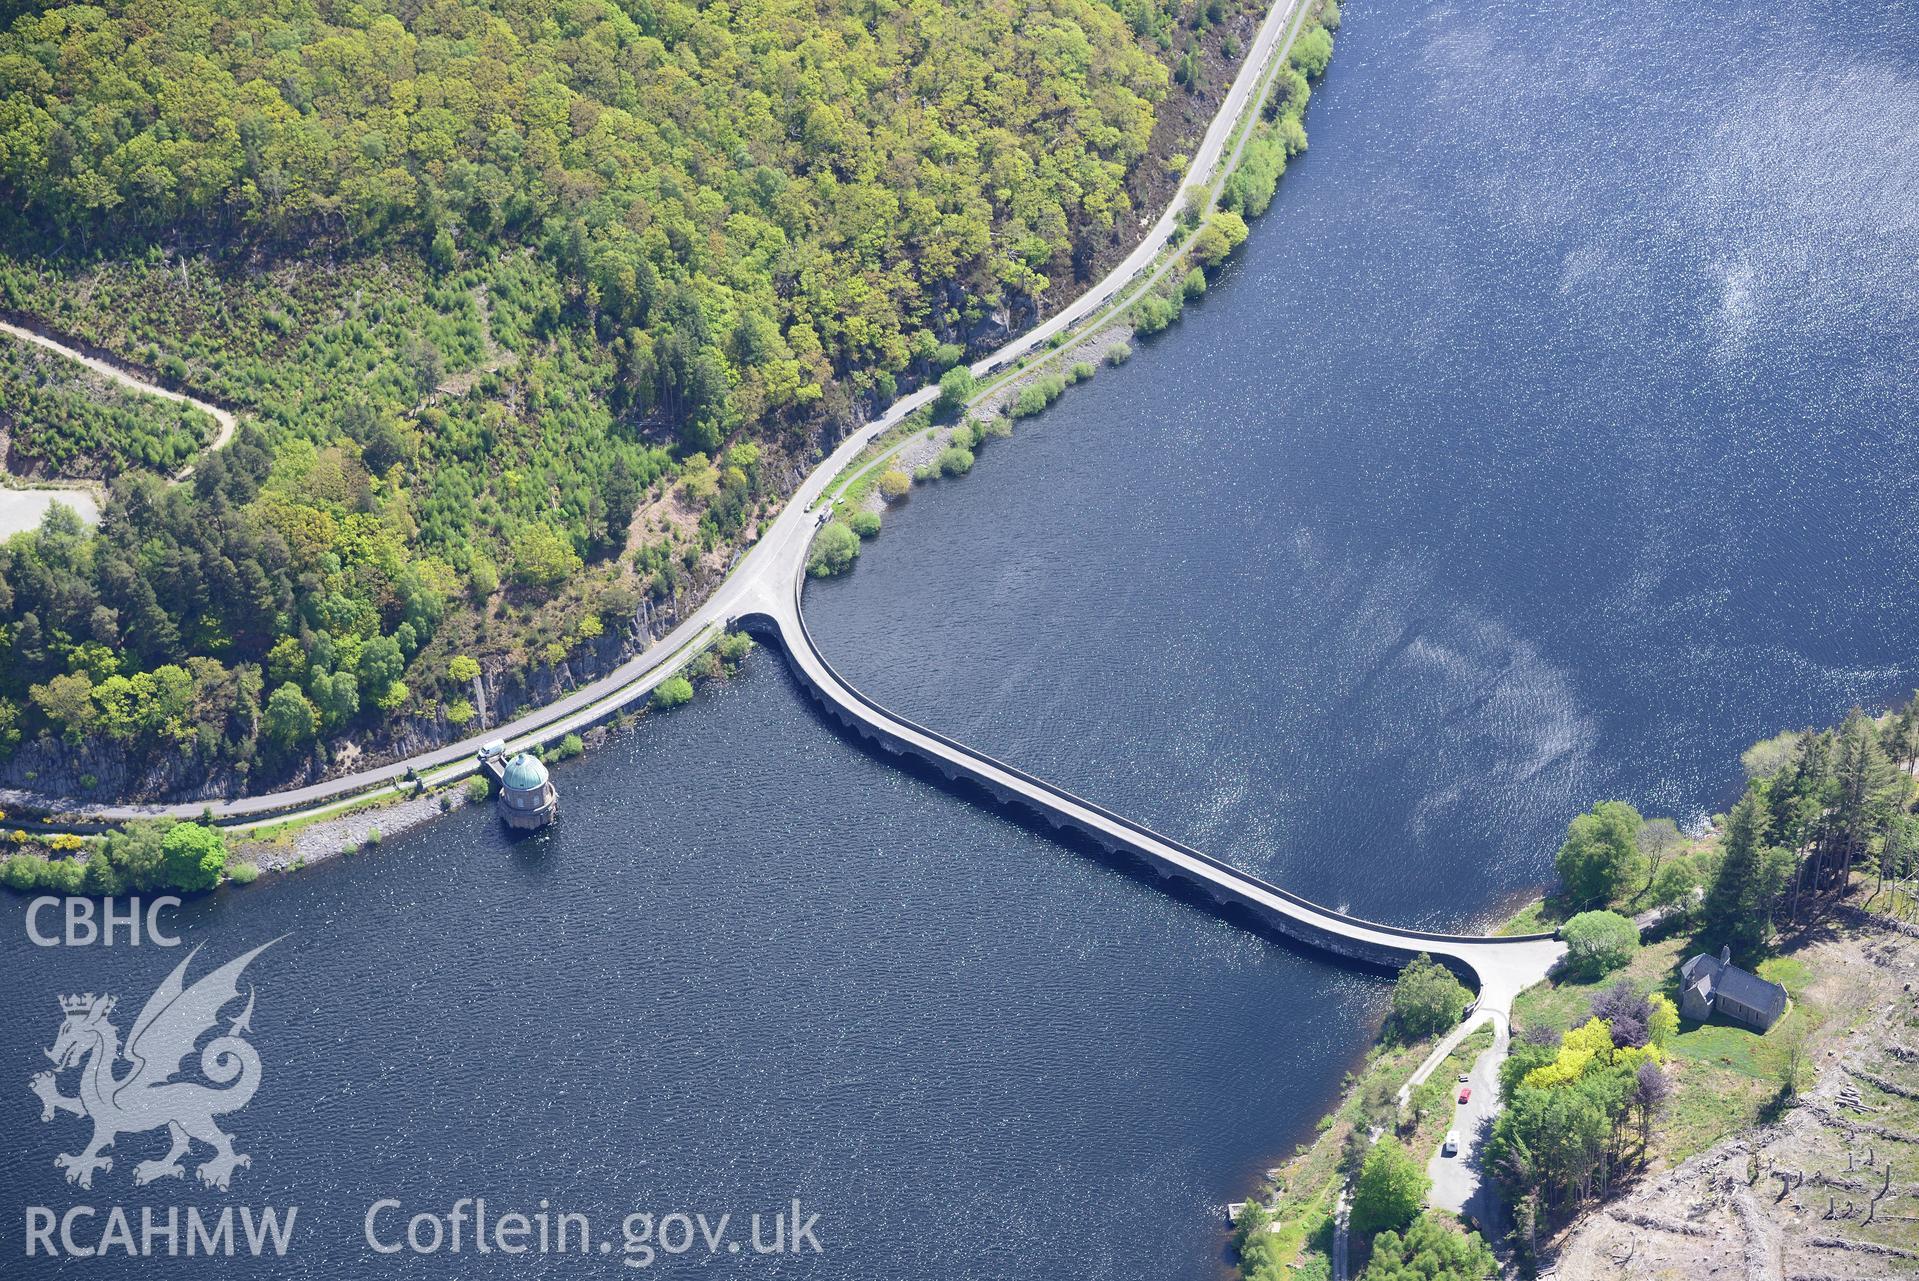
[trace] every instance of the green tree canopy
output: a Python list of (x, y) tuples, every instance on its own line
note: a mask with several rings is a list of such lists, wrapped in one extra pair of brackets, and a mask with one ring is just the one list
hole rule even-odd
[(1752, 781), (1770, 780), (1790, 767), (1797, 756), (1803, 735), (1801, 731), (1787, 730), (1749, 746), (1741, 755), (1741, 762), (1748, 779)]
[(190, 822), (183, 822), (175, 825), (165, 833), (162, 843), (162, 858), (165, 875), (171, 884), (188, 891), (208, 890), (217, 884), (225, 868), (228, 853), (223, 834), (217, 829)]
[(1422, 953), (1401, 970), (1395, 981), (1392, 996), (1392, 1018), (1395, 1034), (1409, 1041), (1436, 1034), (1451, 1027), (1459, 1021), (1471, 994), (1446, 967)]
[(318, 724), (318, 713), (313, 704), (296, 684), (289, 682), (275, 689), (268, 699), (264, 710), (263, 727), (267, 736), (284, 749), (294, 749), (312, 740)]
[(1497, 1117), (1484, 1156), (1488, 1168), (1494, 1171), (1516, 1205), (1538, 1196), (1550, 1203), (1586, 1197), (1601, 1181), (1616, 1120), (1622, 1120), (1635, 1083), (1633, 1072), (1598, 1069), (1566, 1085), (1546, 1088), (1518, 1085)]
[(1366, 1235), (1405, 1227), (1419, 1214), (1432, 1183), (1421, 1164), (1397, 1142), (1387, 1139), (1375, 1145), (1367, 1156), (1355, 1185), (1351, 1222), (1353, 1231)]
[(1749, 961), (1762, 951), (1772, 935), (1773, 912), (1791, 867), (1790, 856), (1765, 845), (1771, 818), (1758, 792), (1749, 791), (1737, 802), (1728, 820), (1719, 867), (1705, 897), (1702, 912), (1705, 938), (1731, 948), (1736, 958)]
[(1629, 887), (1636, 889), (1641, 860), (1637, 842), (1643, 819), (1631, 805), (1616, 800), (1597, 803), (1589, 813), (1575, 817), (1555, 858), (1555, 868), (1570, 900), (1577, 905), (1602, 905), (1612, 901)]
[(1581, 913), (1570, 919), (1561, 929), (1561, 936), (1568, 948), (1566, 964), (1573, 973), (1587, 977), (1596, 977), (1620, 968), (1629, 963), (1639, 946), (1639, 931), (1631, 920), (1615, 912), (1599, 910)]
[(1193, 243), (1189, 254), (1197, 266), (1206, 269), (1216, 268), (1243, 243), (1249, 234), (1249, 229), (1241, 216), (1233, 211), (1222, 209), (1211, 213)]
[(1701, 884), (1698, 866), (1693, 859), (1674, 859), (1665, 863), (1658, 869), (1647, 892), (1647, 899), (1653, 906), (1664, 909), (1683, 921), (1694, 914)]
[(1496, 1274), (1497, 1262), (1488, 1244), (1475, 1232), (1459, 1232), (1433, 1214), (1424, 1212), (1403, 1232), (1383, 1232), (1374, 1239), (1372, 1256), (1361, 1281), (1481, 1281)]
[(171, 820), (129, 823), (124, 828), (107, 833), (89, 857), (87, 864), (87, 892), (104, 895), (145, 893), (168, 887), (170, 883), (163, 843), (172, 826)]
[[(324, 734), (377, 743), (409, 707), (460, 726), (474, 716), (448, 660), (462, 649), (491, 670), (524, 672), (577, 638), (572, 620), (633, 597), (675, 615), (753, 535), (800, 461), (901, 390), (960, 366), (970, 348), (1056, 312), (1055, 298), (1138, 233), (1143, 165), (1163, 128), (1174, 62), (1213, 76), (1259, 6), (1248, 0), (986, 0), (978, 4), (772, 0), (745, 6), (673, 0), (491, 0), (277, 6), (133, 2), (10, 5), (0, 30), (0, 301), (241, 414), (231, 442), (204, 456), (205, 416), (142, 400), (87, 413), (63, 386), (34, 399), (52, 433), (17, 424), (12, 438), (118, 474), (97, 531), (63, 514), (0, 548), (0, 753), (40, 737), (101, 738), (137, 766), (183, 753), (267, 787)], [(1300, 145), (1304, 79), (1286, 77), (1285, 110), (1260, 133), (1261, 176)], [(40, 384), (0, 345), (0, 404), (17, 410)], [(1242, 229), (1222, 215), (1208, 244), (1229, 248)], [(161, 480), (191, 455), (191, 483)], [(971, 461), (963, 449), (941, 456), (949, 474)]]
[(1769, 837), (1776, 843), (1796, 850), (1817, 838), (1825, 827), (1827, 814), (1837, 800), (1837, 783), (1833, 772), (1837, 736), (1830, 731), (1800, 733), (1790, 763), (1773, 776), (1764, 780), (1764, 794), (1769, 821)]
[(1886, 753), (1879, 730), (1859, 708), (1852, 709), (1839, 733), (1834, 771), (1837, 794), (1832, 826), (1839, 870), (1839, 891), (1844, 892), (1855, 864), (1865, 856), (1874, 837), (1884, 831), (1889, 820), (1910, 792), (1911, 779), (1902, 774)]
[(1308, 77), (1316, 77), (1324, 73), (1332, 55), (1333, 41), (1329, 32), (1322, 27), (1302, 33), (1295, 41), (1290, 54), (1290, 63)]
[(824, 526), (815, 537), (808, 559), (808, 573), (816, 577), (826, 577), (843, 573), (850, 568), (860, 553), (860, 540), (858, 534), (846, 522), (835, 519)]
[(655, 709), (668, 710), (684, 705), (692, 700), (694, 692), (691, 682), (684, 677), (675, 675), (662, 682), (655, 690), (650, 701)]
[(939, 395), (935, 403), (935, 414), (942, 417), (950, 417), (959, 413), (975, 393), (977, 381), (965, 366), (955, 366), (942, 374), (939, 380)]

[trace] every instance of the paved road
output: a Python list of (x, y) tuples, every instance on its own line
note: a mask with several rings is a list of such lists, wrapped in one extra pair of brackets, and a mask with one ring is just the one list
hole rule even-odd
[[(1470, 1216), (1492, 1241), (1499, 1239), (1505, 1210), (1480, 1162), (1480, 1150), (1498, 1110), (1498, 1076), (1509, 1046), (1509, 1025), (1505, 1016), (1492, 1016), (1495, 1043), (1476, 1058), (1469, 1072), (1470, 1098), (1466, 1105), (1455, 1104), (1451, 1128), (1459, 1133), (1461, 1148), (1455, 1157), (1444, 1157), (1436, 1148), (1426, 1169), (1433, 1182), (1429, 1200), (1434, 1207)], [(1452, 1083), (1453, 1094), (1456, 1099), (1457, 1083)]]
[(423, 774), (449, 765), (471, 763), (481, 744), (500, 737), (517, 746), (554, 740), (645, 697), (673, 672), (684, 649), (724, 626), (740, 612), (739, 604), (768, 572), (783, 576), (796, 558), (803, 558), (814, 527), (810, 508), (833, 477), (872, 439), (938, 393), (930, 388), (905, 399), (883, 417), (852, 436), (807, 477), (784, 510), (710, 598), (663, 639), (606, 676), (508, 724), (489, 728), (461, 741), (400, 761), (301, 787), (223, 801), (144, 805), (78, 806), (12, 789), (0, 789), (0, 808), (30, 808), (56, 812), (77, 811), (87, 817), (117, 822), (150, 817), (192, 818), (210, 807), (216, 819), (232, 821), (286, 814), (400, 781), (410, 769)]
[(1332, 1254), (1332, 1281), (1350, 1281), (1350, 1239), (1351, 1183), (1342, 1186), (1336, 1202), (1334, 1218), (1335, 1232)]
[[(1481, 985), (1474, 1021), (1492, 1018), (1502, 1023), (1517, 992), (1543, 979), (1565, 950), (1552, 935), (1498, 937), (1454, 935), (1376, 923), (1333, 911), (890, 711), (843, 680), (816, 646), (802, 616), (805, 542), (784, 545), (789, 559), (783, 584), (761, 576), (739, 598), (741, 622), (762, 634), (774, 631), (803, 684), (846, 725), (877, 743), (888, 755), (911, 754), (951, 779), (966, 778), (997, 798), (1040, 814), (1051, 826), (1072, 828), (1105, 848), (1140, 860), (1160, 875), (1185, 881), (1218, 902), (1245, 908), (1270, 927), (1311, 946), (1373, 964), (1397, 965), (1421, 954), (1450, 959), (1472, 970)], [(1475, 1023), (1470, 1020), (1448, 1040), (1452, 1044)], [(1422, 1068), (1429, 1073), (1440, 1053)]]
[[(516, 747), (552, 741), (646, 697), (668, 675), (686, 649), (741, 613), (740, 602), (767, 581), (784, 583), (795, 556), (802, 556), (813, 531), (813, 507), (833, 479), (873, 440), (937, 397), (937, 387), (926, 387), (897, 401), (885, 413), (851, 434), (808, 475), (769, 528), (707, 602), (655, 644), (599, 680), (515, 720), (405, 760), (274, 793), (210, 802), (92, 806), (15, 789), (0, 789), (0, 807), (56, 815), (48, 826), (78, 828), (151, 817), (195, 818), (210, 808), (215, 819), (231, 823), (282, 817), (395, 784), (411, 771), (423, 774), (468, 768), (481, 744), (500, 737)], [(970, 367), (981, 377), (1012, 363), (1105, 304), (1148, 268), (1174, 229), (1183, 193), (1178, 193), (1137, 248), (1086, 293), (1057, 314)], [(1211, 175), (1240, 114), (1254, 96), (1300, 0), (1277, 0), (1262, 24), (1240, 71), (1196, 151), (1189, 173), (1196, 179)], [(4, 325), (6, 331), (56, 350), (105, 373), (169, 398), (186, 399), (175, 393), (142, 384), (110, 366), (18, 326)], [(222, 419), (223, 440), (231, 434), (231, 414)], [(227, 412), (191, 400), (216, 416)]]
[(1174, 235), (1186, 187), (1210, 183), (1239, 117), (1258, 91), (1265, 71), (1282, 45), (1291, 46), (1287, 33), (1292, 18), (1302, 0), (1275, 0), (1255, 37), (1242, 67), (1198, 147), (1193, 152), (1185, 183), (1132, 252), (1101, 281), (1054, 316), (970, 367), (981, 376), (1012, 363), (1085, 317), (1097, 311), (1152, 265), (1155, 257)]

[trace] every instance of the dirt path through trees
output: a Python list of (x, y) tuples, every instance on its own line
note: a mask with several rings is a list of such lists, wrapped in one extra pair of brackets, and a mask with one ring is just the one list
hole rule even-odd
[[(219, 429), (205, 452), (216, 451), (228, 445), (237, 429), (237, 418), (232, 412), (186, 394), (157, 385), (105, 358), (88, 354), (64, 343), (38, 328), (0, 320), (0, 332), (41, 347), (78, 363), (133, 391), (187, 405), (213, 418)], [(190, 464), (171, 478), (171, 483), (181, 483), (192, 476), (195, 464)]]

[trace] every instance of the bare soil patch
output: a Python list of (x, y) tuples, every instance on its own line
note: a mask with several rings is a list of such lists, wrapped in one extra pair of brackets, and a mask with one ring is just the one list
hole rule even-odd
[(1574, 1222), (1560, 1241), (1556, 1262), (1541, 1271), (1561, 1278), (1728, 1279), (1735, 1281), (1856, 1281), (1919, 1274), (1919, 1098), (1919, 1061), (1910, 1047), (1919, 1039), (1919, 940), (1863, 925), (1836, 931), (1799, 954), (1818, 975), (1807, 995), (1841, 1014), (1816, 1031), (1806, 1048), (1815, 1082), (1775, 1122), (1723, 1140)]

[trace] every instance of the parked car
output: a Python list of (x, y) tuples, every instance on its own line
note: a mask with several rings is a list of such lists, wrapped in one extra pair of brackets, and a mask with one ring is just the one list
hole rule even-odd
[(1441, 1155), (1445, 1157), (1452, 1157), (1458, 1154), (1459, 1146), (1458, 1135), (1456, 1131), (1449, 1131), (1445, 1137), (1442, 1146)]
[(1467, 1083), (1470, 1078), (1469, 1073), (1465, 1072), (1460, 1072), (1456, 1078), (1458, 1083), (1463, 1085)]
[(1471, 1094), (1471, 1086), (1462, 1086), (1458, 1093), (1457, 1100), (1459, 1104), (1463, 1105), (1469, 1102)]

